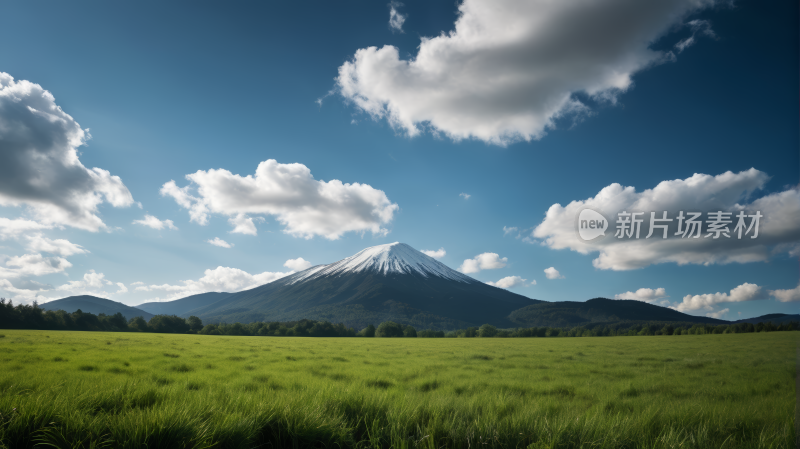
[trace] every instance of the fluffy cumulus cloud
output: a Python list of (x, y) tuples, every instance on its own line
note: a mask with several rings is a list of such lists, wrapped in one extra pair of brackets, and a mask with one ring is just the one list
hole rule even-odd
[[(524, 283), (528, 280), (522, 278), (519, 276), (509, 276), (503, 278), (496, 282), (487, 282), (487, 284), (497, 287), (507, 289), (519, 286), (528, 286)], [(533, 280), (530, 284), (535, 285), (537, 281)]]
[(311, 267), (313, 265), (309, 261), (305, 260), (301, 257), (300, 258), (292, 259), (287, 260), (284, 264), (284, 267), (288, 268), (294, 271), (301, 271)]
[(239, 269), (220, 266), (214, 269), (207, 269), (199, 280), (185, 280), (176, 285), (167, 284), (159, 285), (140, 286), (136, 287), (136, 291), (167, 291), (167, 298), (157, 298), (154, 300), (172, 300), (196, 294), (210, 292), (236, 292), (256, 287), (273, 281), (294, 273), (293, 271), (287, 272), (264, 272), (254, 275)]
[(4, 266), (0, 266), (0, 278), (10, 279), (31, 276), (41, 276), (56, 273), (60, 273), (68, 268), (72, 267), (72, 263), (61, 257), (45, 257), (40, 254), (26, 254), (21, 256), (8, 257), (4, 262)]
[(770, 290), (769, 294), (779, 301), (782, 302), (800, 302), (800, 283), (798, 286), (792, 289), (786, 289)]
[(27, 236), (27, 247), (30, 251), (39, 252), (45, 252), (65, 257), (77, 254), (84, 254), (89, 252), (80, 245), (72, 243), (64, 239), (50, 239), (39, 234), (36, 234)]
[(134, 220), (132, 224), (138, 224), (149, 227), (153, 229), (160, 230), (165, 228), (175, 230), (179, 229), (174, 225), (173, 221), (168, 219), (164, 220), (160, 220), (156, 217), (148, 214), (146, 214), (144, 218), (140, 220)]
[(716, 312), (712, 312), (706, 313), (706, 316), (711, 318), (720, 319), (730, 311), (729, 308), (725, 308)]
[(390, 29), (394, 32), (403, 32), (402, 28), (405, 21), (408, 16), (399, 12), (399, 8), (403, 6), (403, 4), (397, 1), (393, 1), (388, 4), (390, 10), (389, 25)]
[(549, 267), (549, 268), (543, 270), (545, 274), (547, 279), (560, 279), (564, 278), (564, 276), (560, 274), (558, 270), (553, 267)]
[(15, 219), (11, 219), (3, 217), (0, 217), (0, 240), (4, 240), (10, 238), (17, 238), (30, 232), (53, 228), (52, 226), (44, 225), (31, 220), (21, 219), (22, 218)]
[(732, 289), (729, 293), (719, 292), (710, 294), (692, 295), (686, 295), (681, 303), (672, 308), (682, 312), (686, 312), (700, 310), (712, 311), (716, 305), (724, 303), (744, 302), (747, 301), (768, 299), (768, 293), (760, 286), (749, 283), (744, 283)]
[(44, 303), (64, 297), (78, 295), (89, 295), (105, 298), (110, 298), (114, 295), (123, 294), (129, 291), (123, 282), (113, 282), (107, 279), (104, 274), (91, 270), (85, 273), (81, 279), (70, 281), (55, 287), (51, 285), (38, 282), (30, 279), (31, 277), (63, 272), (72, 266), (69, 262), (62, 258), (51, 257), (47, 258), (35, 253), (8, 259), (6, 263), (7, 268), (0, 267), (0, 291), (12, 294), (11, 299), (18, 303)]
[(464, 193), (460, 193), (459, 196), (465, 199), (469, 199), (471, 196), (470, 194)]
[(615, 299), (620, 300), (635, 300), (645, 302), (653, 302), (667, 297), (665, 288), (658, 288), (654, 289), (648, 288), (640, 288), (634, 292), (630, 291), (620, 294), (615, 294)]
[(435, 259), (439, 259), (445, 256), (446, 252), (444, 248), (440, 248), (439, 250), (422, 250), (421, 252), (426, 255)]
[(239, 214), (234, 217), (229, 218), (228, 222), (234, 228), (229, 232), (257, 236), (257, 229), (255, 225), (254, 221), (264, 221), (263, 217), (248, 217), (244, 214)]
[(232, 248), (234, 245), (227, 242), (217, 237), (216, 236), (213, 240), (211, 239), (207, 240), (206, 242), (211, 244), (212, 245), (224, 248)]
[(87, 168), (80, 162), (77, 149), (86, 143), (90, 136), (76, 121), (56, 104), (53, 95), (37, 84), (22, 80), (17, 82), (9, 74), (0, 72), (0, 169), (0, 206), (25, 206), (38, 223), (45, 225), (64, 225), (96, 232), (107, 227), (98, 215), (98, 206), (105, 201), (115, 207), (125, 207), (133, 204), (133, 197), (120, 178), (101, 168)]
[(10, 298), (13, 301), (25, 303), (30, 303), (36, 300), (43, 302), (40, 292), (44, 292), (49, 290), (53, 290), (53, 286), (46, 284), (39, 283), (35, 281), (27, 280), (19, 280), (1, 279), (0, 277), (0, 291), (1, 291), (13, 294), (14, 296)]
[[(800, 189), (793, 188), (768, 194), (753, 200), (755, 193), (765, 187), (770, 176), (753, 168), (738, 173), (727, 172), (719, 175), (695, 174), (688, 178), (661, 182), (654, 188), (638, 192), (631, 186), (627, 187), (614, 183), (602, 189), (596, 196), (583, 200), (572, 201), (568, 205), (554, 204), (549, 208), (544, 219), (531, 233), (533, 239), (553, 249), (569, 249), (583, 254), (600, 253), (592, 263), (597, 269), (630, 270), (658, 263), (697, 264), (721, 264), (766, 261), (771, 254), (784, 251), (795, 255), (800, 247)], [(581, 211), (587, 208), (600, 212), (608, 222), (607, 234), (588, 241), (582, 240), (576, 231), (577, 219)], [(643, 220), (639, 237), (615, 238), (618, 215), (622, 212), (642, 212), (639, 218)], [(677, 234), (679, 222), (677, 218), (682, 210), (686, 218), (689, 212), (701, 212), (702, 234), (697, 238)], [(731, 212), (728, 237), (708, 238), (709, 212)], [(760, 212), (758, 235), (755, 239), (755, 227), (740, 239), (734, 230), (739, 221), (736, 217), (741, 211), (750, 216)], [(663, 238), (664, 230), (657, 227), (649, 239), (651, 212), (661, 219), (665, 211), (670, 222), (659, 222), (659, 226), (667, 223), (667, 239)], [(749, 227), (753, 219), (745, 217), (745, 225)]]
[(559, 117), (587, 114), (590, 108), (575, 96), (582, 93), (596, 99), (614, 102), (619, 94), (629, 89), (636, 72), (660, 63), (676, 60), (675, 51), (654, 51), (650, 45), (669, 31), (682, 26), (689, 15), (714, 5), (716, 0), (670, 0), (654, 2), (636, 0), (560, 1), (536, 0), (464, 0), (459, 6), (459, 15), (453, 31), (431, 38), (423, 38), (415, 57), (402, 61), (398, 48), (390, 45), (358, 49), (351, 60), (339, 67), (337, 85), (340, 95), (376, 120), (384, 118), (394, 127), (413, 137), (428, 127), (455, 140), (473, 138), (500, 145), (515, 141), (541, 138)]
[(89, 272), (85, 273), (82, 279), (77, 281), (71, 281), (58, 287), (57, 290), (72, 292), (78, 294), (83, 294), (91, 292), (97, 292), (102, 289), (107, 285), (113, 285), (113, 283), (105, 279), (105, 275), (102, 273), (98, 273), (91, 269)]
[(471, 259), (466, 259), (461, 265), (458, 270), (465, 274), (476, 273), (482, 270), (497, 269), (505, 267), (508, 261), (507, 257), (501, 258), (497, 253), (482, 253)]
[(384, 236), (389, 231), (383, 227), (391, 221), (398, 206), (390, 201), (384, 192), (365, 184), (354, 183), (350, 184), (337, 180), (325, 181), (315, 180), (307, 166), (300, 164), (281, 164), (274, 160), (268, 160), (259, 164), (254, 175), (240, 176), (223, 169), (197, 172), (186, 176), (191, 184), (180, 188), (173, 180), (163, 185), (161, 193), (174, 199), (180, 206), (189, 209), (190, 220), (202, 225), (206, 224), (211, 213), (229, 216), (235, 232), (256, 235), (257, 231), (250, 215), (272, 215), (285, 227), (284, 232), (293, 236), (309, 239), (318, 235), (334, 241), (347, 232), (370, 232)]

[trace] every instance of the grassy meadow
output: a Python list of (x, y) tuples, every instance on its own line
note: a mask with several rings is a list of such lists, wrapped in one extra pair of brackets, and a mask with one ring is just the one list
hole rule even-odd
[(0, 447), (244, 448), (267, 447), (459, 448), (498, 447), (527, 448), (789, 448), (794, 446), (796, 332), (638, 337), (475, 339), (229, 337), (221, 336), (16, 330), (0, 330), (0, 413)]

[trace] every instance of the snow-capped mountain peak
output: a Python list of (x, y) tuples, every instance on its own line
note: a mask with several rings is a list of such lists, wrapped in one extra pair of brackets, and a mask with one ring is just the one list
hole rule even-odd
[(414, 274), (426, 277), (434, 276), (461, 282), (477, 282), (476, 280), (451, 268), (403, 243), (396, 242), (367, 248), (352, 256), (331, 264), (312, 267), (295, 275), (290, 283), (295, 283), (328, 276), (337, 276), (349, 273), (373, 272), (386, 275), (391, 274)]

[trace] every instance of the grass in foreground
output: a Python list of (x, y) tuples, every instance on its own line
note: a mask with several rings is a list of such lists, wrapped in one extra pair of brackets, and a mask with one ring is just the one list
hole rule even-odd
[(326, 339), (8, 330), (0, 341), (0, 447), (244, 448), (263, 447), (352, 447), (679, 448), (788, 448), (794, 446), (795, 356), (798, 334), (793, 332), (693, 336), (497, 339)]

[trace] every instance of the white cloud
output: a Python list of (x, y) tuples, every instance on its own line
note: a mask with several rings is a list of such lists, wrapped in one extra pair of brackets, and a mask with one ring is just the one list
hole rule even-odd
[(27, 276), (40, 276), (62, 272), (73, 265), (64, 258), (58, 257), (44, 257), (40, 254), (26, 254), (26, 255), (10, 257), (5, 261), (6, 267), (0, 267), (0, 278), (12, 279)]
[(459, 196), (465, 199), (469, 199), (471, 196), (470, 194), (464, 193), (460, 193)]
[(519, 231), (517, 227), (509, 227), (503, 226), (504, 236), (506, 236), (510, 234), (517, 234), (517, 238), (520, 238), (518, 230)]
[[(333, 240), (337, 239), (347, 232), (369, 232), (385, 236), (389, 231), (381, 226), (390, 223), (398, 206), (390, 202), (385, 193), (368, 185), (356, 183), (349, 184), (336, 180), (326, 182), (315, 180), (307, 167), (301, 164), (280, 164), (274, 160), (268, 160), (259, 164), (255, 174), (243, 177), (222, 169), (196, 172), (185, 177), (193, 184), (179, 188), (173, 180), (164, 184), (161, 190), (162, 195), (173, 197), (180, 206), (189, 209), (191, 220), (202, 225), (206, 224), (210, 213), (222, 214), (236, 219), (234, 232), (256, 233), (255, 226), (250, 223), (240, 228), (238, 223), (246, 223), (248, 215), (257, 214), (274, 215), (285, 227), (284, 232), (293, 236), (309, 239), (317, 235)], [(197, 197), (189, 192), (195, 187), (197, 191)]]
[[(512, 288), (518, 286), (528, 286), (524, 284), (527, 280), (522, 278), (519, 276), (509, 276), (503, 278), (496, 282), (485, 282), (489, 285), (501, 288), (507, 289)], [(535, 280), (531, 284), (535, 286), (536, 282)]]
[[(0, 290), (16, 294), (13, 299), (18, 302), (30, 304), (34, 301), (44, 303), (68, 296), (85, 295), (90, 295), (103, 298), (109, 298), (113, 295), (127, 293), (128, 289), (122, 282), (115, 283), (105, 278), (105, 274), (90, 270), (79, 280), (70, 281), (59, 286), (55, 287), (26, 279), (16, 279), (13, 283), (8, 279), (0, 279)], [(24, 262), (28, 264), (21, 274), (29, 276), (37, 276), (62, 271), (72, 265), (59, 265), (60, 261), (67, 262), (63, 259), (52, 258), (41, 260), (39, 255), (27, 255), (39, 257), (30, 257)], [(113, 292), (106, 291), (107, 287), (117, 286), (117, 291)], [(6, 275), (0, 267), (0, 276)], [(41, 292), (47, 292), (44, 296)]]
[(403, 4), (396, 1), (389, 2), (390, 12), (389, 25), (393, 32), (396, 31), (401, 33), (403, 32), (402, 27), (408, 15), (401, 14), (398, 10), (399, 7), (403, 6)]
[(553, 267), (550, 267), (544, 270), (543, 270), (546, 275), (547, 280), (548, 279), (563, 279), (564, 277), (565, 276), (561, 275), (559, 271)]
[(440, 248), (439, 250), (422, 250), (421, 252), (426, 255), (435, 259), (439, 259), (445, 256), (446, 252), (444, 248)]
[(712, 318), (719, 319), (723, 316), (729, 312), (729, 308), (726, 308), (719, 311), (706, 313), (706, 316)]
[(57, 290), (83, 294), (93, 294), (103, 289), (107, 282), (103, 273), (98, 273), (91, 269), (89, 272), (85, 273), (82, 280), (76, 281), (71, 281), (58, 287)]
[(55, 289), (52, 285), (40, 283), (35, 281), (24, 279), (14, 279), (13, 282), (9, 279), (0, 279), (0, 290), (18, 294), (24, 297), (36, 298), (37, 297), (36, 293)]
[(667, 297), (665, 289), (661, 288), (652, 289), (648, 288), (641, 288), (633, 292), (629, 291), (624, 293), (615, 295), (615, 299), (620, 300), (634, 300), (646, 302), (652, 302)]
[[(254, 223), (254, 218), (245, 216), (244, 214), (238, 214), (234, 217), (230, 217), (228, 221), (234, 228), (230, 233), (239, 233), (247, 235), (251, 235), (256, 236), (258, 232)], [(263, 217), (256, 217), (256, 221), (264, 221)]]
[(351, 60), (339, 67), (337, 81), (340, 95), (376, 120), (386, 118), (391, 125), (413, 137), (426, 128), (456, 140), (474, 138), (498, 145), (541, 138), (558, 118), (586, 114), (590, 109), (574, 95), (580, 93), (596, 99), (613, 102), (632, 85), (632, 76), (641, 70), (677, 58), (673, 52), (652, 50), (650, 46), (691, 14), (714, 5), (715, 0), (672, 0), (657, 2), (633, 0), (603, 0), (584, 2), (533, 0), (463, 0), (454, 31), (423, 39), (414, 58), (401, 61), (398, 48), (390, 45), (358, 49)]
[(165, 228), (176, 230), (178, 229), (174, 224), (172, 220), (160, 220), (156, 217), (148, 214), (146, 214), (143, 220), (134, 220), (132, 224), (138, 224), (142, 225), (158, 230)]
[(744, 283), (731, 290), (729, 294), (719, 292), (711, 294), (693, 295), (686, 295), (681, 303), (676, 306), (671, 308), (682, 312), (693, 311), (702, 309), (711, 311), (715, 305), (723, 303), (743, 302), (747, 301), (768, 299), (767, 293), (758, 285), (749, 283)]
[(13, 283), (8, 279), (4, 279), (0, 278), (0, 290), (15, 295), (10, 298), (6, 295), (2, 295), (18, 304), (30, 304), (34, 302), (43, 303), (51, 299), (40, 294), (49, 290), (53, 290), (53, 286), (46, 284), (42, 284), (34, 281), (28, 280), (15, 279)]
[(227, 242), (217, 237), (216, 237), (212, 240), (210, 239), (205, 242), (209, 243), (213, 245), (224, 248), (230, 248), (234, 245)]
[(458, 270), (466, 274), (479, 272), (480, 270), (497, 269), (505, 267), (508, 260), (507, 258), (500, 258), (498, 254), (494, 253), (483, 253), (476, 256), (472, 259), (466, 259), (461, 265)]
[(153, 291), (162, 290), (170, 293), (164, 300), (176, 299), (196, 294), (210, 292), (236, 292), (260, 286), (294, 273), (294, 271), (286, 272), (265, 272), (253, 275), (239, 269), (220, 266), (214, 269), (207, 269), (199, 280), (187, 280), (181, 281), (183, 285), (172, 285), (168, 284), (143, 286), (137, 287), (136, 291)]
[[(584, 254), (599, 252), (599, 256), (593, 260), (593, 265), (598, 269), (627, 270), (642, 268), (652, 264), (673, 262), (681, 265), (688, 264), (743, 263), (767, 260), (771, 252), (796, 250), (800, 235), (800, 191), (796, 188), (770, 194), (748, 202), (754, 192), (764, 187), (769, 178), (765, 173), (752, 168), (738, 173), (727, 172), (716, 176), (696, 174), (688, 178), (661, 182), (655, 188), (637, 192), (634, 187), (627, 187), (614, 183), (602, 189), (595, 197), (580, 201), (572, 201), (565, 207), (555, 203), (550, 207), (544, 219), (531, 234), (552, 249), (569, 249)], [(732, 232), (736, 223), (735, 215), (740, 211), (752, 214), (759, 210), (761, 215), (758, 238), (751, 239), (752, 233), (739, 240), (734, 233), (728, 238), (683, 238), (675, 234), (678, 223), (676, 218), (679, 211), (703, 212), (702, 220), (708, 220), (707, 213), (713, 211), (730, 211), (735, 221), (729, 228)], [(590, 208), (602, 214), (610, 222), (606, 235), (590, 241), (582, 241), (575, 231), (576, 218), (584, 208)], [(623, 211), (632, 212), (644, 212), (640, 238), (614, 238), (617, 214)], [(654, 237), (645, 238), (649, 230), (650, 212), (655, 212), (658, 219), (665, 210), (672, 219), (667, 239), (659, 238), (663, 235), (661, 230), (656, 230)], [(704, 222), (704, 236), (707, 226)]]
[(52, 226), (43, 225), (34, 221), (19, 218), (17, 219), (11, 219), (0, 217), (0, 239), (15, 238), (30, 231), (35, 231), (52, 228)]
[(712, 29), (708, 21), (696, 19), (688, 22), (687, 25), (691, 28), (692, 32), (691, 36), (682, 40), (675, 44), (675, 49), (680, 53), (696, 43), (696, 35), (701, 34), (716, 39), (716, 35)]
[(145, 283), (140, 281), (137, 281), (130, 284), (132, 286), (141, 285), (145, 285)]
[(294, 271), (301, 271), (311, 267), (313, 265), (308, 261), (306, 261), (301, 257), (296, 259), (290, 259), (285, 262), (283, 266), (288, 268)]
[(53, 95), (38, 85), (25, 80), (15, 81), (9, 74), (0, 72), (0, 167), (0, 206), (26, 206), (39, 222), (45, 225), (64, 225), (96, 232), (107, 227), (98, 215), (98, 205), (106, 201), (115, 207), (127, 207), (134, 203), (129, 191), (118, 176), (112, 176), (108, 171), (98, 168), (87, 169), (79, 160), (77, 148), (85, 144), (90, 138), (88, 130), (83, 130), (76, 121), (56, 104)]
[(770, 290), (769, 294), (774, 297), (781, 302), (796, 302), (800, 301), (800, 283), (798, 286), (792, 289), (786, 289)]
[(30, 251), (39, 252), (46, 252), (59, 255), (65, 257), (77, 254), (84, 254), (90, 252), (80, 245), (72, 243), (64, 239), (56, 239), (54, 240), (44, 237), (40, 234), (36, 234), (27, 237), (28, 241), (27, 247)]

